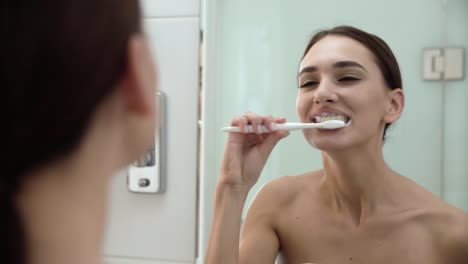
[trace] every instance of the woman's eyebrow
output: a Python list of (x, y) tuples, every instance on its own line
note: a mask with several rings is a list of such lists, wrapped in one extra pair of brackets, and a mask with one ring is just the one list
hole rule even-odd
[[(365, 71), (366, 72), (368, 72), (366, 68), (362, 65), (354, 61), (338, 61), (333, 64), (333, 68), (341, 68), (356, 67), (361, 69)], [(298, 76), (299, 78), (302, 74), (314, 72), (318, 71), (318, 67), (314, 66), (306, 66), (308, 67), (304, 67), (298, 74)]]
[(318, 70), (318, 68), (314, 66), (307, 66), (309, 67), (304, 67), (298, 74), (298, 76), (303, 75), (301, 74), (307, 73), (314, 72)]
[(354, 61), (339, 61), (333, 64), (334, 69), (335, 68), (342, 68), (353, 67), (357, 67), (362, 69), (367, 72), (367, 69), (365, 67), (358, 63)]

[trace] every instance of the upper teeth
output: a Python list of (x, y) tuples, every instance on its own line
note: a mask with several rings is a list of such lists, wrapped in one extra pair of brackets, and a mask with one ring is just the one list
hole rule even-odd
[(333, 114), (323, 114), (314, 117), (314, 121), (317, 123), (319, 123), (331, 120), (339, 120), (345, 122), (346, 122), (348, 118), (346, 116)]

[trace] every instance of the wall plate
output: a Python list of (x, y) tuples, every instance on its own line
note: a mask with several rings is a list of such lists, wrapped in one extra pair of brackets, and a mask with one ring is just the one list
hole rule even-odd
[(153, 147), (138, 160), (131, 164), (128, 169), (127, 180), (128, 189), (132, 192), (141, 193), (163, 193), (165, 190), (166, 174), (165, 167), (166, 163), (165, 159), (166, 153), (165, 139), (166, 135), (166, 124), (165, 120), (166, 112), (166, 102), (165, 95), (159, 91), (156, 94), (159, 116), (159, 124), (158, 133), (155, 134)]
[(427, 48), (423, 49), (422, 64), (422, 75), (424, 80), (464, 80), (464, 48), (450, 47), (441, 47), (439, 48)]

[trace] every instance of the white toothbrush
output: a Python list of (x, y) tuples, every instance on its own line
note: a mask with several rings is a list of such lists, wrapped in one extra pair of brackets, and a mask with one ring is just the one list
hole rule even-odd
[[(277, 124), (277, 130), (284, 130), (289, 131), (307, 129), (313, 128), (326, 129), (336, 129), (341, 128), (347, 125), (344, 121), (338, 120), (330, 120), (319, 123), (289, 123)], [(236, 126), (232, 127), (223, 127), (221, 130), (224, 132), (236, 132), (238, 133), (242, 132), (239, 127)], [(265, 126), (263, 125), (260, 127), (261, 133), (267, 133), (272, 132)], [(251, 125), (247, 125), (247, 133), (256, 133)]]

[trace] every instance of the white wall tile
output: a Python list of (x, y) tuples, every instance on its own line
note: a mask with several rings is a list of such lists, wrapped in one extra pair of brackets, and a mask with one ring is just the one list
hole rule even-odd
[(181, 17), (194, 16), (198, 17), (200, 13), (200, 0), (141, 0), (141, 3), (144, 17), (150, 18), (151, 17)]

